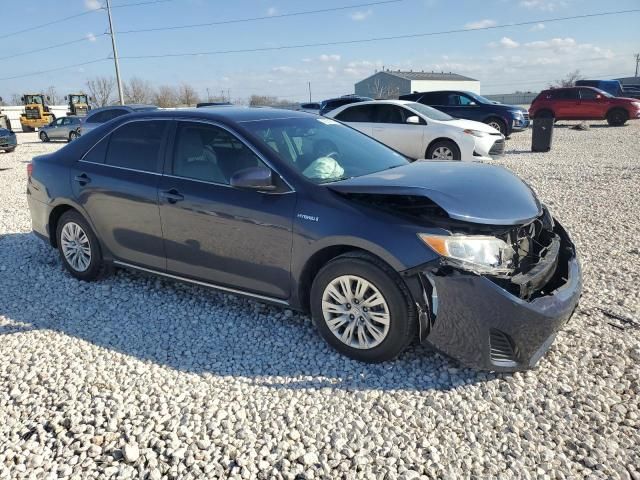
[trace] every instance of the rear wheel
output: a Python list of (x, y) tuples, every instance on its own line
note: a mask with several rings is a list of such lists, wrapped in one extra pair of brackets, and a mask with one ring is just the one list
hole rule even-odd
[(628, 118), (628, 114), (625, 110), (621, 109), (612, 109), (607, 115), (607, 121), (610, 126), (623, 126), (627, 122)]
[(426, 159), (439, 160), (461, 160), (461, 154), (459, 149), (455, 142), (448, 140), (439, 140), (428, 147), (426, 154)]
[(49, 142), (50, 140), (46, 132), (42, 131), (39, 133), (39, 137), (42, 142)]
[(32, 127), (23, 125), (22, 127), (22, 131), (25, 133), (33, 132), (35, 130)]
[(68, 211), (63, 214), (58, 223), (57, 230), (57, 243), (60, 254), (65, 267), (75, 278), (86, 281), (91, 281), (97, 279), (102, 269), (102, 256), (98, 240), (91, 228), (82, 216), (77, 211)]
[(414, 337), (417, 327), (417, 313), (406, 287), (395, 271), (376, 258), (366, 254), (351, 253), (337, 257), (322, 268), (314, 280), (311, 291), (311, 309), (314, 321), (322, 337), (335, 349), (348, 357), (361, 361), (375, 363), (393, 359), (405, 349)]
[(11, 148), (3, 150), (7, 153), (10, 153), (14, 151), (16, 148), (17, 147), (13, 147)]
[(76, 139), (79, 138), (79, 134), (75, 131), (71, 131), (69, 134), (69, 136), (68, 141), (71, 142)]
[(507, 134), (507, 124), (503, 120), (496, 117), (493, 117), (488, 119), (483, 123), (485, 123), (498, 131), (502, 134), (506, 136)]

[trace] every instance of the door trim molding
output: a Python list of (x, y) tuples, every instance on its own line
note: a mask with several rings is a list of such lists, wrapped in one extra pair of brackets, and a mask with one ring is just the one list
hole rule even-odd
[(117, 260), (113, 260), (113, 263), (119, 266), (149, 273), (184, 282), (206, 287), (221, 291), (240, 295), (250, 297), (285, 306), (289, 306), (289, 302), (285, 300), (249, 292), (243, 290), (226, 287), (215, 284), (179, 276), (131, 264)]

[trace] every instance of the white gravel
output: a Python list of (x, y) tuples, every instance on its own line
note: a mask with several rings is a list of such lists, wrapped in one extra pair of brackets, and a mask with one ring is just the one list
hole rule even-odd
[(397, 361), (375, 366), (355, 363), (331, 351), (315, 332), (308, 317), (244, 299), (122, 271), (100, 283), (81, 283), (66, 275), (56, 253), (32, 235), (25, 197), (26, 162), (34, 155), (60, 148), (61, 144), (39, 144), (34, 134), (18, 134), (20, 146), (13, 154), (0, 154), (0, 479), (37, 478), (256, 478), (345, 479), (490, 478), (640, 479), (640, 302), (638, 292), (640, 281), (640, 169), (640, 121), (623, 128), (607, 128), (597, 122), (586, 132), (557, 127), (552, 153), (530, 154), (530, 133), (514, 134), (500, 163), (512, 169), (533, 186), (574, 236), (583, 262), (586, 288), (579, 310), (535, 371), (506, 376), (468, 370), (424, 347), (413, 347)]

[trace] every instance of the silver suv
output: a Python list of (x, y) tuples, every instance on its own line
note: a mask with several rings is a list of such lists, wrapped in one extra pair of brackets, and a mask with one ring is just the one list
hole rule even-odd
[(102, 107), (91, 111), (77, 131), (81, 135), (113, 119), (129, 113), (154, 110), (158, 109), (158, 107), (153, 105), (133, 104), (129, 105), (122, 105)]

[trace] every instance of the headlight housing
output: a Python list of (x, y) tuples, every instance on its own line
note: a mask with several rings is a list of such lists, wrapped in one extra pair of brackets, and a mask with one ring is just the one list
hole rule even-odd
[(464, 132), (466, 134), (472, 135), (476, 137), (484, 137), (488, 135), (488, 133), (486, 132), (470, 129), (465, 129)]
[(511, 111), (511, 113), (516, 117), (522, 117), (524, 116), (522, 111), (518, 110)]
[(450, 236), (442, 235), (418, 234), (420, 239), (433, 250), (456, 266), (460, 268), (478, 273), (499, 274), (513, 272), (513, 258), (515, 253), (511, 245), (500, 239), (492, 236), (466, 235), (454, 235)]
[(631, 102), (636, 108), (640, 108), (640, 102)]

